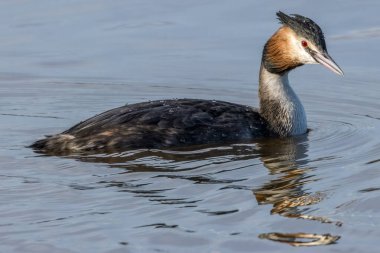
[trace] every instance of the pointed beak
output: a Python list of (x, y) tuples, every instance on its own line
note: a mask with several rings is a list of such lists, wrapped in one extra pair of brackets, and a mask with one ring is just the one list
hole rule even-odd
[(315, 60), (319, 63), (332, 71), (337, 74), (343, 76), (344, 74), (342, 70), (329, 55), (327, 52), (325, 52), (321, 53), (317, 51), (313, 51), (312, 55)]

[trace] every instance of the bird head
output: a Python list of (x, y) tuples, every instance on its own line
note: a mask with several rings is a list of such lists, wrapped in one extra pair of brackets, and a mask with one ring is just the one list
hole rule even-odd
[(324, 36), (322, 30), (315, 22), (308, 18), (300, 15), (295, 14), (290, 16), (280, 11), (277, 14), (278, 18), (283, 26), (269, 39), (264, 48), (263, 58), (264, 66), (271, 72), (277, 73), (281, 74), (304, 64), (321, 64), (335, 73), (343, 76), (343, 72), (328, 53)]

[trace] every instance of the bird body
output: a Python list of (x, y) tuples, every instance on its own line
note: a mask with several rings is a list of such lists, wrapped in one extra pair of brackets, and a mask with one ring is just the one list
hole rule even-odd
[(283, 26), (271, 36), (264, 47), (259, 77), (259, 88), (260, 110), (248, 106), (219, 101), (192, 99), (180, 99), (145, 102), (119, 107), (97, 115), (78, 124), (60, 134), (54, 135), (38, 141), (31, 145), (36, 151), (58, 155), (75, 152), (118, 152), (130, 149), (143, 148), (162, 148), (213, 143), (248, 141), (269, 136), (280, 137), (299, 135), (307, 132), (307, 125), (306, 114), (301, 102), (291, 87), (288, 80), (288, 73), (293, 69), (304, 64), (321, 64), (338, 74), (343, 75), (342, 71), (328, 54), (322, 31), (316, 23), (305, 17), (298, 15), (289, 16), (279, 11), (277, 15)]
[(99, 150), (106, 152), (114, 152), (127, 149), (146, 148), (160, 148), (186, 145), (190, 143), (194, 145), (210, 143), (238, 141), (245, 141), (266, 136), (271, 133), (266, 129), (266, 122), (260, 115), (256, 109), (251, 107), (227, 102), (193, 99), (177, 99), (146, 102), (123, 106), (104, 112), (76, 125), (64, 132), (41, 140), (34, 143), (34, 148), (47, 150), (52, 153), (81, 152), (89, 152)]

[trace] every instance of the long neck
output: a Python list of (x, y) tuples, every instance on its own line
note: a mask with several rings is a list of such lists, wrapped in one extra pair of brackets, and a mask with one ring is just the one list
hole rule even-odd
[(267, 70), (262, 63), (260, 71), (259, 89), (260, 107), (260, 115), (267, 120), (270, 130), (281, 136), (291, 136), (306, 133), (307, 129), (306, 115), (301, 102), (289, 84), (288, 77), (288, 72), (280, 74), (272, 73)]

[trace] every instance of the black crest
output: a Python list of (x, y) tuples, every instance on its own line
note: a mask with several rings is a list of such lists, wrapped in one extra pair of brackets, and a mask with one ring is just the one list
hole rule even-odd
[(293, 14), (290, 16), (280, 11), (276, 13), (281, 23), (289, 27), (299, 35), (302, 36), (311, 41), (317, 46), (322, 48), (325, 51), (327, 51), (324, 36), (322, 31), (320, 27), (312, 20), (306, 17), (297, 14)]

